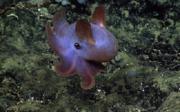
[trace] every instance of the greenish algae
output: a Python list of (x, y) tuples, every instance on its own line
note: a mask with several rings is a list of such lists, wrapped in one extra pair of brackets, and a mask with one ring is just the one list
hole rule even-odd
[(159, 107), (159, 112), (180, 112), (180, 93), (178, 92), (172, 92), (167, 98), (160, 108)]

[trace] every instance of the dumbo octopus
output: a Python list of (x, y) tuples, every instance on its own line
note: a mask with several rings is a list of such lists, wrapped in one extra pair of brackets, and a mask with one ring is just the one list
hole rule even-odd
[(117, 53), (117, 43), (116, 39), (111, 32), (108, 31), (105, 27), (105, 9), (103, 5), (98, 5), (100, 6), (96, 7), (92, 15), (90, 22), (86, 20), (82, 19), (76, 21), (75, 23), (69, 24), (68, 23), (65, 18), (65, 11), (61, 10), (56, 13), (55, 14), (53, 18), (53, 27), (51, 27), (50, 24), (46, 24), (46, 29), (48, 36), (48, 41), (50, 46), (60, 58), (60, 62), (56, 63), (54, 67), (56, 72), (60, 75), (66, 77), (71, 76), (77, 74), (81, 77), (81, 81), (82, 80), (80, 84), (83, 89), (91, 89), (95, 84), (95, 76), (97, 73), (102, 71), (104, 67), (102, 63), (105, 62), (109, 61), (115, 57)]

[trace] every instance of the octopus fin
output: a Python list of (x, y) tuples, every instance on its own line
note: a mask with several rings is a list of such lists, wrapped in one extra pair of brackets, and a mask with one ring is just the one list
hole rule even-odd
[(59, 33), (57, 34), (61, 36), (64, 35), (65, 31), (65, 27), (66, 29), (69, 25), (65, 18), (65, 11), (66, 10), (62, 9), (57, 12), (55, 14), (53, 18), (53, 23), (54, 31), (57, 33)]
[(92, 20), (91, 18), (92, 23), (98, 24), (102, 27), (106, 26), (105, 25), (105, 9), (104, 5), (101, 5), (97, 7), (96, 8), (93, 14), (92, 15)]
[(85, 39), (83, 38), (87, 39), (88, 43), (92, 45), (96, 44), (95, 43), (95, 39), (94, 41), (91, 28), (91, 24), (87, 21), (82, 19), (80, 20), (78, 20), (76, 24), (76, 32), (77, 36), (81, 39)]

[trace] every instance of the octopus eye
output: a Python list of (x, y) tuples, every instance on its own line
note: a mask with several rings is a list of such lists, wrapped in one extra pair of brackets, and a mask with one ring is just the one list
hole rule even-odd
[(75, 43), (74, 45), (76, 49), (80, 49), (81, 47), (79, 43)]

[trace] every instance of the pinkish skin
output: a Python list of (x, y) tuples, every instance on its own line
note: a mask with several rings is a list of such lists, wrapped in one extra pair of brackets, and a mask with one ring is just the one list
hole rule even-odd
[[(50, 46), (54, 49), (57, 55), (61, 58), (62, 62), (55, 65), (55, 69), (57, 73), (64, 77), (71, 76), (75, 74), (80, 74), (78, 75), (82, 77), (81, 87), (84, 89), (91, 89), (95, 84), (95, 75), (102, 70), (103, 70), (104, 66), (100, 63), (109, 61), (114, 58), (117, 53), (117, 45), (115, 37), (100, 23), (94, 22), (90, 22), (92, 37), (95, 42), (93, 45), (88, 42), (87, 39), (80, 39), (77, 35), (76, 28), (76, 24), (77, 22), (74, 23), (69, 25), (65, 19), (63, 18), (65, 17), (55, 17), (58, 15), (57, 13), (54, 18), (56, 18), (54, 20), (53, 31), (49, 25), (47, 25), (46, 29), (48, 33), (49, 42)], [(58, 14), (60, 15), (62, 16), (62, 14)]]

